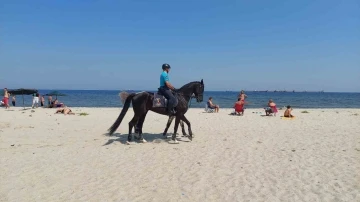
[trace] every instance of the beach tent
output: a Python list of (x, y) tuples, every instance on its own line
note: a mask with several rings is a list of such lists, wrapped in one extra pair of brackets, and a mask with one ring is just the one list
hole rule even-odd
[(56, 96), (56, 100), (58, 96), (66, 96), (66, 94), (61, 93), (57, 91), (53, 91), (47, 94), (44, 95), (49, 96)]
[(22, 95), (23, 105), (24, 109), (25, 108), (24, 99), (24, 95), (31, 95), (35, 93), (38, 93), (38, 90), (34, 89), (27, 89), (22, 88), (18, 89), (8, 90), (8, 94), (9, 93), (12, 95)]

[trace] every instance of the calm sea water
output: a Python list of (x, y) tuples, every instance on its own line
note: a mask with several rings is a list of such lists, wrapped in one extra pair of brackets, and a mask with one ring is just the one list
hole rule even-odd
[[(296, 93), (288, 92), (245, 92), (248, 95), (247, 102), (251, 103), (246, 108), (264, 108), (270, 98), (280, 107), (290, 105), (294, 108), (360, 108), (360, 93), (336, 93), (294, 92)], [(120, 91), (116, 90), (107, 91), (101, 90), (58, 90), (68, 96), (57, 97), (59, 101), (64, 103), (70, 107), (122, 107), (120, 100), (118, 95)], [(191, 105), (192, 108), (204, 108), (206, 102), (209, 96), (213, 97), (213, 102), (223, 108), (231, 108), (236, 100), (237, 98), (238, 92), (229, 92), (209, 91), (205, 93), (203, 103), (197, 103), (195, 99), (192, 100)], [(25, 102), (25, 106), (31, 106), (32, 102), (32, 96), (28, 95), (24, 96)], [(22, 106), (22, 98), (21, 95), (17, 97), (17, 106)], [(39, 90), (39, 94), (45, 94), (51, 91), (49, 90)], [(46, 104), (47, 102), (47, 97), (45, 96)]]

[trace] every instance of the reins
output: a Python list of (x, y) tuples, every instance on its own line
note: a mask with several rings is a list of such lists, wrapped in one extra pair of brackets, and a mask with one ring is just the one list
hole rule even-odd
[(182, 99), (185, 99), (185, 97), (189, 96), (189, 100), (188, 107), (189, 108), (191, 107), (191, 103), (193, 98), (198, 98), (198, 97), (203, 95), (203, 93), (202, 93), (197, 96), (193, 96), (193, 94), (189, 95), (185, 95), (183, 92), (179, 91), (181, 89), (177, 90), (176, 89), (175, 94), (179, 95), (176, 97), (182, 97)]

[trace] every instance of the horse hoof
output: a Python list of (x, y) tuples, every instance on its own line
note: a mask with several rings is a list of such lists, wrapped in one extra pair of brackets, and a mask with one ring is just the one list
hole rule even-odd
[(126, 144), (128, 145), (132, 144), (128, 141), (126, 141)]
[(148, 142), (144, 139), (143, 139), (141, 140), (139, 140), (141, 141), (139, 142), (146, 143)]
[(169, 143), (172, 144), (178, 144), (180, 143), (176, 140), (170, 140)]

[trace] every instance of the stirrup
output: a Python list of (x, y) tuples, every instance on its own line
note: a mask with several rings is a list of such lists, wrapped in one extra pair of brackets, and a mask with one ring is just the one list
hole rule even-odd
[(175, 109), (168, 109), (167, 111), (170, 116), (172, 116), (176, 114), (176, 113)]

